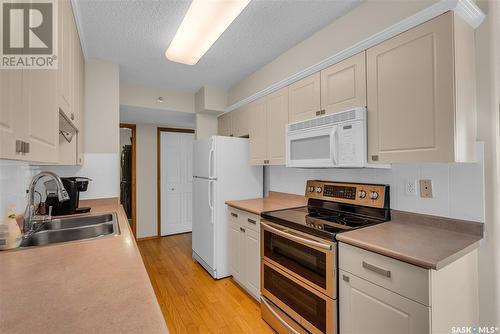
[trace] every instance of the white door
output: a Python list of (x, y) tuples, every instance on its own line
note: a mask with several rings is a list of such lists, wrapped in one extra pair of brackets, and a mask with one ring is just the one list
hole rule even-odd
[(166, 132), (161, 132), (160, 148), (161, 158), (161, 234), (162, 236), (188, 232), (192, 231), (192, 162), (194, 134), (188, 133)]

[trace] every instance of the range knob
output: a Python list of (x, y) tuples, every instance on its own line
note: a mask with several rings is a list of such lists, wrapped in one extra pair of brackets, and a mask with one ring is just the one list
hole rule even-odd
[(321, 193), (322, 192), (322, 188), (320, 187), (316, 187), (316, 191), (317, 193)]
[(360, 191), (359, 192), (359, 198), (364, 199), (366, 196), (366, 191), (362, 190)]
[(376, 200), (379, 196), (378, 192), (374, 192), (376, 191), (372, 192), (371, 191), (370, 197), (372, 200)]

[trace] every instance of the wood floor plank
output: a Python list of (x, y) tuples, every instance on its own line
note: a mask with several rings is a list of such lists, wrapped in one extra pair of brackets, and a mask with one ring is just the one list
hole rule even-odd
[(191, 234), (187, 233), (154, 239), (138, 241), (138, 245), (150, 279), (161, 309), (170, 332), (174, 334), (181, 333), (230, 333), (266, 334), (275, 332), (260, 317), (260, 305), (230, 278), (215, 280), (197, 263), (191, 258)]

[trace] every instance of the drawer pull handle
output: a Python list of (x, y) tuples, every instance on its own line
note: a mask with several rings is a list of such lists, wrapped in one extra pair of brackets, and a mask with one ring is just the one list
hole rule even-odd
[(343, 275), (343, 279), (345, 282), (349, 282), (350, 281), (350, 277), (346, 275)]
[(252, 224), (256, 224), (256, 221), (252, 219), (248, 218), (247, 221)]
[(240, 231), (243, 232), (245, 232), (245, 229), (241, 227), (240, 226)]
[(391, 271), (381, 268), (363, 261), (362, 264), (363, 268), (369, 270), (386, 277), (391, 277)]
[(237, 218), (239, 216), (235, 213), (231, 213), (231, 217), (232, 216)]

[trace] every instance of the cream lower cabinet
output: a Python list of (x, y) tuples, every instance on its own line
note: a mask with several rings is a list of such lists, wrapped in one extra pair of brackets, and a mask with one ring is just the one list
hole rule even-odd
[(438, 270), (425, 269), (343, 243), (339, 243), (339, 316), (340, 334), (422, 334), (431, 333), (438, 334), (450, 332), (452, 327), (470, 326), (478, 322), (477, 297), (477, 251), (473, 251), (459, 259)]
[(235, 281), (252, 295), (255, 299), (260, 300), (260, 294), (260, 216), (229, 207), (229, 263), (231, 275)]
[(368, 150), (369, 163), (450, 162), (475, 161), (474, 146), (476, 137), (474, 71), (474, 31), (459, 17), (452, 12), (448, 12), (366, 50), (367, 72)]
[(253, 165), (284, 165), (286, 162), (286, 127), (288, 123), (288, 87), (286, 87), (252, 103), (249, 108), (250, 132), (250, 160)]

